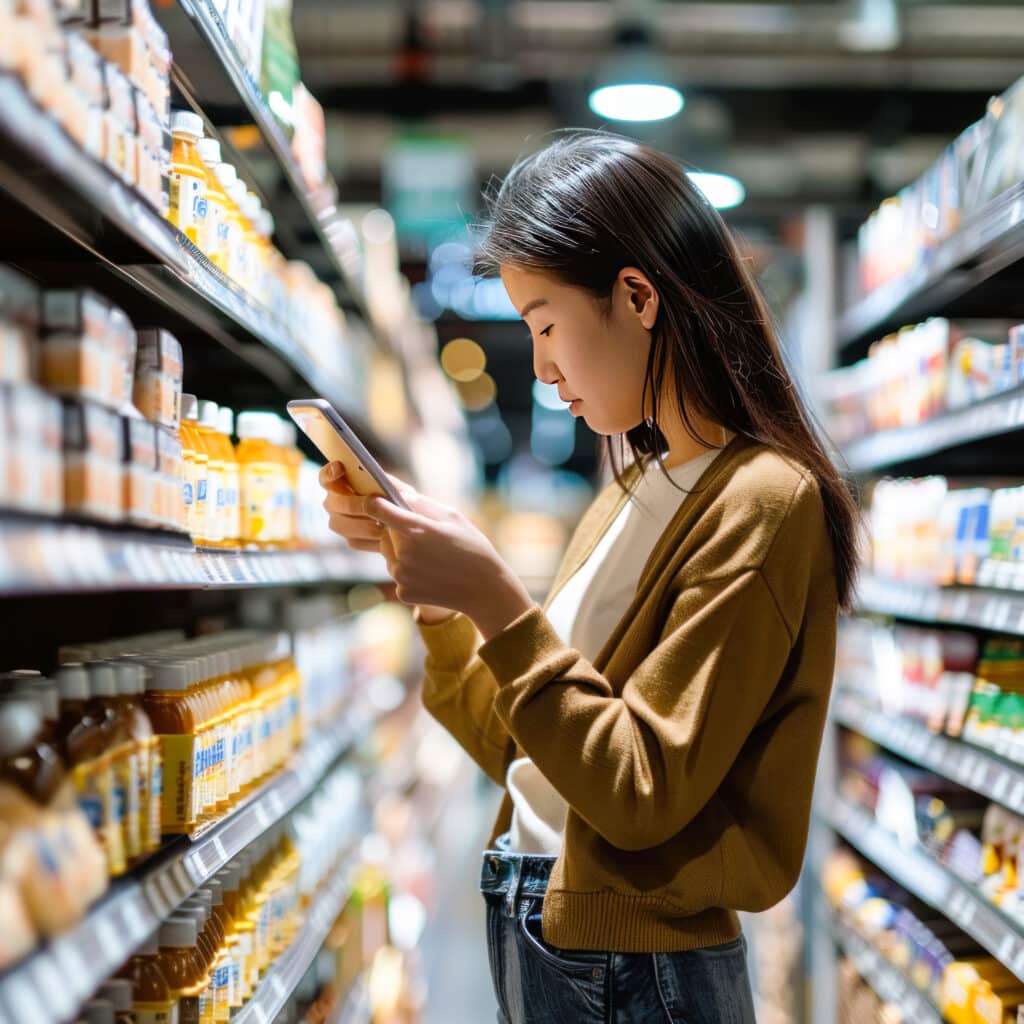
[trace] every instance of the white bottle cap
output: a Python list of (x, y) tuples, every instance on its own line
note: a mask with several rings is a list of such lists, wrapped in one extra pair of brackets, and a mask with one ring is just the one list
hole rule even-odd
[(221, 162), (221, 153), (219, 141), (212, 138), (206, 137), (199, 140), (197, 147), (201, 158), (206, 166), (210, 169)]
[(131, 982), (127, 979), (114, 978), (104, 983), (99, 992), (100, 997), (109, 1000), (117, 1013), (131, 1012), (133, 999), (133, 987)]
[(237, 436), (241, 439), (261, 439), (276, 443), (279, 419), (274, 413), (264, 412), (243, 412), (238, 415), (236, 423)]
[(259, 231), (269, 239), (274, 233), (276, 225), (273, 216), (267, 209), (261, 211), (259, 220), (260, 224)]
[(145, 688), (145, 673), (142, 665), (136, 661), (128, 660), (115, 662), (113, 666), (117, 683), (118, 693), (123, 696), (131, 696), (142, 694)]
[(146, 691), (184, 691), (188, 689), (190, 684), (189, 663), (184, 661), (156, 661), (147, 665)]
[(172, 134), (181, 133), (198, 139), (202, 138), (204, 134), (202, 117), (191, 111), (172, 111), (170, 125)]
[(182, 393), (180, 403), (181, 419), (193, 421), (198, 419), (198, 401), (195, 395), (186, 393)]
[(95, 697), (116, 697), (118, 693), (117, 681), (113, 669), (109, 664), (101, 662), (87, 664), (89, 678), (90, 696)]
[(225, 192), (229, 194), (232, 187), (237, 180), (237, 173), (234, 166), (226, 163), (218, 163), (215, 168), (215, 173)]
[(33, 686), (30, 692), (34, 695), (44, 718), (49, 721), (55, 721), (59, 715), (59, 692), (56, 683), (48, 678), (42, 677)]
[(210, 429), (216, 431), (217, 427), (218, 406), (215, 402), (207, 400), (201, 400), (198, 404), (198, 420), (201, 425)]
[(59, 693), (61, 700), (86, 700), (89, 695), (89, 677), (83, 665), (79, 664), (69, 664), (62, 665), (57, 671), (56, 678)]
[(158, 936), (159, 946), (169, 948), (179, 948), (195, 946), (197, 938), (196, 922), (191, 918), (181, 915), (174, 915), (164, 921), (159, 930)]
[(226, 406), (221, 406), (218, 411), (218, 432), (226, 436), (230, 439), (234, 432), (234, 415), (232, 410)]
[(237, 180), (227, 189), (230, 196), (244, 213), (245, 206), (244, 205), (248, 192), (244, 182)]
[(241, 202), (241, 208), (243, 213), (255, 227), (258, 225), (260, 213), (262, 212), (262, 205), (258, 196), (247, 192), (244, 198)]
[(90, 1024), (114, 1024), (114, 1006), (112, 1002), (106, 999), (92, 999), (84, 1006), (85, 1020)]

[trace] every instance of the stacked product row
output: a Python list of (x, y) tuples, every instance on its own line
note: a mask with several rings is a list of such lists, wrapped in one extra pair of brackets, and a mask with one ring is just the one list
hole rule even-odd
[(1024, 127), (1024, 80), (1020, 80), (1001, 96), (990, 99), (984, 116), (953, 141), (923, 176), (883, 203), (860, 228), (857, 244), (861, 291), (866, 294), (887, 281), (905, 276), (925, 265), (936, 245), (960, 229), (972, 214), (1024, 178), (1024, 160), (1018, 140)]
[[(166, 37), (145, 0), (58, 2), (18, 3), (0, 18), (0, 67), (18, 74), (33, 100), (91, 157), (99, 161), (201, 249), (210, 260), (267, 309), (308, 357), (334, 380), (345, 379), (349, 343), (344, 317), (332, 292), (303, 261), (287, 261), (271, 242), (274, 220), (232, 164), (222, 161), (219, 141), (204, 137), (204, 120), (191, 111), (169, 111), (171, 55)], [(296, 110), (312, 112), (312, 128), (299, 140), (300, 166), (322, 188), (325, 173), (322, 111), (303, 89)], [(262, 3), (253, 3), (260, 26), (257, 53), (262, 42)]]
[[(950, 1024), (1017, 1024), (1017, 1005), (1024, 1001), (1024, 984), (940, 913), (932, 910), (845, 849), (838, 849), (827, 858), (822, 874), (823, 889), (836, 914), (927, 998)], [(887, 1004), (863, 983), (853, 962), (845, 961), (840, 973), (839, 1020), (859, 1024), (872, 1020), (892, 1024), (904, 1019), (901, 1006)]]
[(298, 453), (294, 425), (270, 412), (242, 412), (236, 419), (231, 409), (181, 393), (184, 365), (180, 342), (160, 327), (135, 328), (124, 312), (91, 289), (40, 289), (18, 272), (0, 265), (0, 419), (7, 429), (0, 433), (0, 474), (5, 480), (3, 504), (21, 511), (74, 516), (189, 533), (197, 543), (218, 547), (281, 546), (329, 541), (315, 466)]
[[(356, 654), (358, 621), (345, 617), (325, 598), (291, 603), (285, 617), (293, 626), (291, 634), (236, 630), (190, 640), (173, 631), (60, 648), (58, 668), (49, 676), (23, 669), (0, 676), (0, 894), (5, 924), (0, 963), (6, 966), (32, 948), (38, 936), (53, 936), (73, 924), (113, 878), (157, 849), (164, 835), (187, 833), (221, 817), (279, 770), (305, 737), (341, 715), (350, 691), (348, 665)], [(304, 679), (296, 664), (310, 672)]]
[[(1024, 921), (1024, 893), (1020, 886), (1020, 868), (1024, 866), (1024, 819), (1002, 806), (937, 775), (881, 752), (859, 736), (847, 733), (839, 791), (849, 801), (872, 815), (879, 826), (910, 844), (918, 844), (982, 897), (996, 906), (1018, 926)], [(1017, 1001), (1024, 1003), (1024, 992)]]
[(876, 432), (921, 424), (948, 411), (968, 406), (1017, 386), (1024, 378), (1024, 326), (993, 322), (958, 324), (938, 316), (905, 328), (874, 343), (865, 359), (829, 373), (822, 387), (830, 434), (838, 444), (848, 444)]
[(1024, 484), (1003, 480), (962, 483), (939, 476), (921, 478), (880, 480), (873, 486), (868, 512), (871, 534), (871, 564), (875, 572), (890, 578), (935, 585), (976, 585), (982, 563), (987, 561), (1009, 566), (1024, 565)]

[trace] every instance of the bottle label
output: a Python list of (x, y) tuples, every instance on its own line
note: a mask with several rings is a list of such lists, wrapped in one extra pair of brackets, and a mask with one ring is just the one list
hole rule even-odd
[(201, 1020), (200, 1011), (200, 997), (197, 995), (179, 996), (178, 1003), (178, 1024), (200, 1024)]
[(204, 178), (186, 171), (172, 170), (170, 177), (170, 203), (168, 219), (194, 243), (198, 244), (205, 223), (206, 205), (206, 183)]
[(183, 484), (183, 492), (185, 505), (190, 507), (193, 503), (193, 486), (191, 482), (186, 480)]
[(121, 815), (126, 857), (130, 860), (138, 857), (142, 851), (140, 816), (140, 810), (143, 805), (143, 794), (139, 792), (142, 785), (139, 753), (134, 743), (127, 746), (122, 755), (115, 760), (115, 788), (118, 792), (118, 799), (123, 806)]
[(160, 843), (162, 832), (163, 769), (159, 740), (156, 736), (150, 741), (149, 802), (149, 849), (156, 848)]
[(161, 811), (162, 831), (169, 833), (191, 832), (201, 813), (201, 740), (196, 735), (160, 735), (160, 751), (162, 762), (162, 792)]

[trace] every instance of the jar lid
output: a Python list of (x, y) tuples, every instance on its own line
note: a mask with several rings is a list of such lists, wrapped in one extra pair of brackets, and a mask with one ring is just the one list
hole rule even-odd
[(83, 664), (69, 663), (62, 666), (57, 670), (56, 679), (59, 695), (62, 700), (87, 700), (89, 695), (89, 678)]
[(198, 420), (201, 425), (215, 431), (217, 430), (218, 407), (217, 403), (207, 400), (202, 400), (198, 402)]
[(198, 419), (198, 401), (195, 395), (186, 393), (182, 393), (180, 397), (180, 415), (183, 420), (189, 420), (193, 421)]

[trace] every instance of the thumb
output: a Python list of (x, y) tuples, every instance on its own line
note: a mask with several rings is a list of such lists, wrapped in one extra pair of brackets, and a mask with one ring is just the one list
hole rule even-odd
[(378, 497), (368, 498), (365, 504), (366, 513), (390, 529), (403, 533), (407, 533), (416, 528), (424, 526), (425, 518), (417, 512), (404, 509), (384, 498)]

